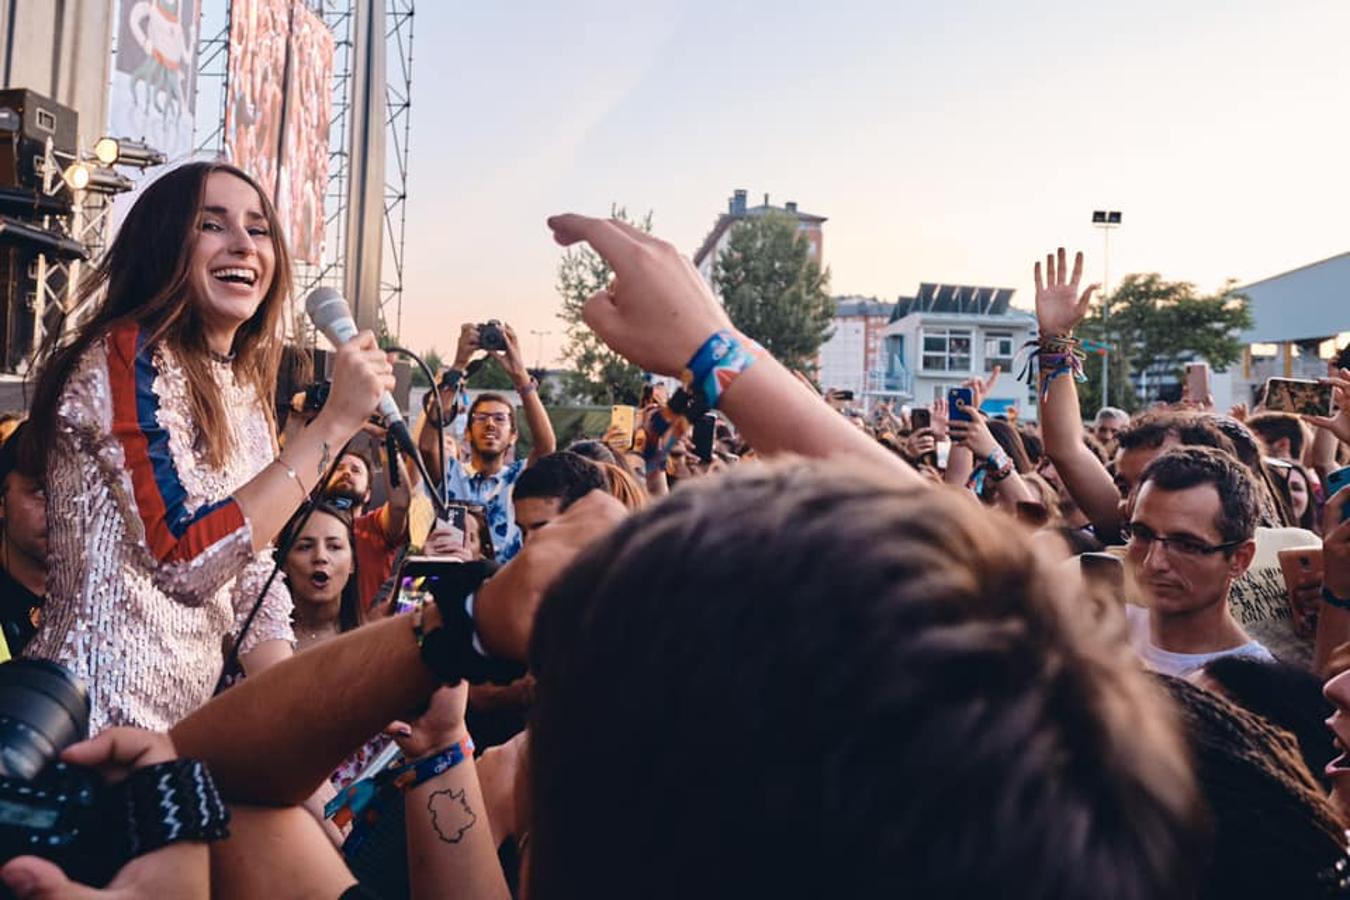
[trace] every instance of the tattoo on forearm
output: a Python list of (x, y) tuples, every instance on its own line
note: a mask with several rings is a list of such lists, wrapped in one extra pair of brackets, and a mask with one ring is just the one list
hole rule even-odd
[(477, 816), (470, 807), (464, 790), (455, 790), (448, 789), (432, 793), (429, 798), (427, 807), (432, 817), (432, 825), (440, 840), (447, 843), (459, 844), (464, 836), (477, 822)]
[(323, 441), (321, 445), (321, 456), (317, 466), (317, 477), (322, 480), (331, 461), (331, 449), (328, 441)]

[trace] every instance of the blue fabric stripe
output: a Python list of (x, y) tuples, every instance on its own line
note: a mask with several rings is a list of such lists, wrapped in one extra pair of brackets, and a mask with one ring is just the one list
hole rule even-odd
[(159, 372), (153, 362), (153, 354), (145, 348), (146, 334), (138, 329), (135, 360), (136, 402), (139, 427), (146, 438), (155, 481), (164, 504), (166, 524), (175, 538), (181, 538), (192, 524), (233, 501), (228, 497), (214, 504), (205, 504), (193, 515), (189, 514), (186, 507), (187, 493), (180, 480), (170, 451), (168, 430), (160, 425), (158, 418), (159, 400), (152, 387)]

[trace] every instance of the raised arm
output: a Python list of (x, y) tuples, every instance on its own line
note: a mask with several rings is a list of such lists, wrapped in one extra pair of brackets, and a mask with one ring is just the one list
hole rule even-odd
[[(691, 263), (671, 245), (620, 222), (569, 214), (549, 219), (557, 241), (565, 246), (586, 240), (616, 272), (610, 288), (593, 296), (582, 311), (586, 324), (613, 349), (647, 371), (678, 377), (699, 349), (718, 332), (735, 333), (730, 321)], [(773, 358), (764, 353), (725, 387), (719, 405), (759, 454), (793, 453), (812, 458), (852, 457), (886, 469), (899, 481), (917, 486), (926, 483), (915, 471), (839, 416)], [(744, 348), (750, 344), (742, 335), (737, 338)]]
[(537, 387), (532, 380), (523, 360), (516, 334), (510, 325), (504, 325), (503, 330), (507, 350), (494, 352), (503, 369), (511, 379), (520, 398), (525, 419), (529, 427), (533, 445), (528, 464), (556, 451), (556, 438), (551, 422), (539, 397)]
[(1101, 462), (1085, 445), (1075, 380), (1046, 349), (1055, 338), (1068, 339), (1087, 313), (1092, 293), (1099, 287), (1094, 283), (1079, 293), (1083, 264), (1082, 252), (1076, 254), (1071, 275), (1067, 270), (1065, 250), (1060, 247), (1056, 255), (1047, 255), (1044, 272), (1039, 262), (1035, 265), (1036, 309), (1040, 342), (1040, 422), (1045, 451), (1074, 501), (1088, 517), (1103, 539), (1112, 539), (1119, 531), (1119, 493), (1110, 474)]

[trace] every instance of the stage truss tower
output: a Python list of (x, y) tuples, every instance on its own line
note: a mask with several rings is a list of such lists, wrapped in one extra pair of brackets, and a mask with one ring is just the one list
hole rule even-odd
[[(411, 117), (413, 29), (415, 0), (386, 0), (386, 148), (383, 244), (380, 299), (380, 329), (397, 341), (401, 330), (407, 186)], [(355, 62), (355, 0), (322, 0), (311, 5), (332, 32), (335, 40), (328, 178), (324, 201), (325, 229), (323, 262), (315, 263), (296, 262), (294, 277), (296, 296), (301, 298), (318, 285), (342, 290), (345, 276), (352, 91)], [(198, 85), (199, 97), (213, 90), (219, 93), (217, 113), (208, 130), (199, 126), (198, 152), (223, 153), (229, 42), (230, 1), (225, 0), (223, 14), (213, 32), (207, 32), (207, 19), (203, 17), (203, 35), (199, 47)], [(304, 343), (312, 344), (315, 337), (304, 316), (298, 314), (293, 333)]]

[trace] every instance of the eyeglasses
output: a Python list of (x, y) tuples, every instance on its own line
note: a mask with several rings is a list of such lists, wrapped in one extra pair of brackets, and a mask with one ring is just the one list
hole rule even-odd
[(504, 413), (475, 413), (472, 417), (472, 421), (476, 423), (483, 423), (490, 422), (497, 425), (506, 425), (509, 421), (509, 416)]
[(1122, 528), (1122, 535), (1132, 547), (1137, 547), (1145, 551), (1155, 543), (1161, 544), (1164, 549), (1178, 556), (1184, 557), (1197, 558), (1231, 550), (1245, 543), (1247, 539), (1241, 539), (1213, 545), (1185, 537), (1164, 538), (1142, 523), (1126, 523)]

